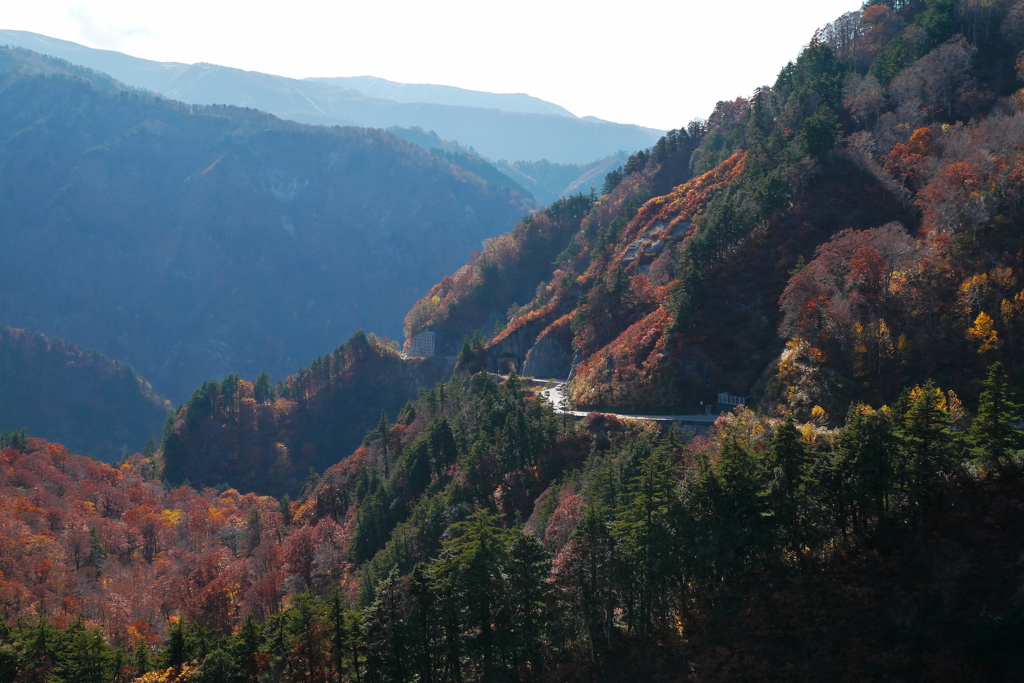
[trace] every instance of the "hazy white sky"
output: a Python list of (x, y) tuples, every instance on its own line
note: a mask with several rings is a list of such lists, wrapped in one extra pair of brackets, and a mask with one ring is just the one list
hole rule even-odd
[(560, 104), (574, 113), (665, 129), (676, 128), (697, 116), (706, 117), (717, 101), (750, 94), (756, 86), (772, 83), (780, 67), (795, 57), (817, 28), (861, 4), (856, 0), (736, 0), (726, 3), (703, 0), (654, 1), (650, 0), (519, 0), (502, 3), (479, 0), (339, 0), (329, 1), (295, 0), (265, 4), (229, 0), (180, 0), (160, 3), (143, 0), (8, 0), (0, 10), (0, 29), (25, 30), (151, 59), (191, 63), (200, 61), (294, 77), (372, 75), (401, 82), (436, 83), (494, 92), (523, 92)]

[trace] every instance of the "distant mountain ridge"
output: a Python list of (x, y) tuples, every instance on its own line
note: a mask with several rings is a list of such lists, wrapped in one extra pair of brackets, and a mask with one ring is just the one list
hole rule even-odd
[[(0, 30), (0, 42), (54, 56), (107, 73), (122, 82), (191, 104), (224, 104), (254, 108), (303, 123), (323, 125), (354, 125), (380, 128), (417, 126), (437, 132), (442, 138), (459, 141), (489, 158), (516, 161), (536, 161), (544, 159), (554, 163), (587, 163), (622, 151), (648, 147), (658, 139), (662, 131), (586, 117), (578, 119), (561, 107), (525, 95), (482, 93), (443, 86), (396, 84), (378, 79), (294, 79), (209, 64), (185, 64), (145, 60), (113, 51), (99, 50), (29, 32)], [(369, 88), (375, 93), (390, 93), (398, 99), (383, 99), (340, 85), (339, 80)]]
[(235, 373), (250, 379), (263, 370), (282, 377), (364, 327), (397, 338), (402, 314), (424, 291), (489, 238), (537, 206), (521, 194), (482, 178), (385, 132), (371, 129), (310, 127), (239, 108), (186, 105), (119, 88), (109, 77), (22, 50), (0, 48), (0, 229), (9, 258), (0, 297), (0, 323), (61, 337), (131, 364), (171, 400), (182, 400), (206, 379)]
[(556, 164), (546, 161), (497, 161), (485, 159), (469, 148), (455, 142), (443, 140), (434, 131), (425, 131), (420, 127), (411, 128), (393, 127), (386, 130), (409, 142), (428, 150), (465, 169), (477, 174), (483, 179), (506, 185), (512, 189), (532, 197), (543, 204), (551, 204), (561, 198), (578, 193), (588, 194), (592, 187), (600, 187), (606, 174), (626, 163), (629, 157), (628, 152), (620, 152), (586, 164)]
[(491, 108), (511, 112), (558, 115), (574, 119), (578, 117), (568, 110), (556, 104), (522, 93), (493, 93), (437, 84), (412, 84), (396, 82), (372, 76), (357, 76), (353, 77), (311, 77), (304, 80), (335, 85), (360, 92), (372, 97), (407, 103), (418, 102), (470, 107)]

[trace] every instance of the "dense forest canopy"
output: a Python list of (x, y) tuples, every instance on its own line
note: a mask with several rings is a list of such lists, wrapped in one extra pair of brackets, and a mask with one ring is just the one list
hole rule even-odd
[(117, 468), (71, 454), (63, 446), (14, 434), (3, 436), (0, 552), (0, 664), (18, 680), (63, 679), (97, 670), (96, 680), (131, 680), (151, 669), (166, 680), (502, 680), (620, 679), (628, 675), (727, 679), (791, 668), (795, 676), (925, 672), (940, 680), (1009, 674), (1019, 657), (1003, 647), (1021, 636), (1018, 548), (1022, 505), (1019, 411), (998, 363), (986, 375), (976, 412), (933, 383), (912, 387), (893, 407), (852, 406), (842, 428), (760, 417), (747, 410), (721, 418), (707, 439), (595, 414), (572, 422), (531, 397), (515, 376), (500, 385), (482, 373), (440, 383), (389, 421), (384, 415), (352, 456), (308, 482), (295, 502), (224, 489), (169, 488), (160, 481), (160, 453), (134, 455)]
[(431, 387), (451, 373), (452, 365), (442, 358), (404, 361), (383, 339), (359, 331), (346, 343), (275, 385), (265, 371), (248, 382), (236, 375), (206, 382), (166, 420), (161, 447), (166, 480), (176, 485), (186, 481), (197, 487), (229, 485), (244, 492), (255, 491), (277, 495), (298, 494), (311, 471), (321, 472), (353, 452), (382, 412), (394, 415), (421, 390)]

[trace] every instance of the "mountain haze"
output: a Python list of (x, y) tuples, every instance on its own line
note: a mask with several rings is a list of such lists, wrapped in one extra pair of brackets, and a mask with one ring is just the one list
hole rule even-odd
[(0, 49), (0, 227), (10, 259), (0, 294), (0, 321), (63, 338), (130, 363), (168, 397), (180, 401), (205, 380), (234, 372), (250, 378), (265, 369), (280, 377), (332, 348), (361, 327), (397, 337), (402, 312), (434, 282), (489, 238), (530, 210), (532, 202), (379, 130), (305, 126), (246, 109), (185, 105), (111, 87), (106, 75), (90, 80), (60, 74), (70, 66), (50, 61), (43, 70), (36, 54)]
[[(111, 51), (93, 49), (69, 42), (21, 31), (0, 31), (0, 42), (22, 47), (105, 72), (132, 86), (144, 88), (191, 104), (224, 104), (254, 108), (303, 123), (323, 125), (354, 125), (380, 128), (417, 126), (432, 130), (445, 139), (455, 140), (492, 159), (536, 161), (546, 159), (555, 163), (588, 163), (623, 150), (634, 150), (652, 145), (661, 131), (591, 118), (578, 119), (562, 108), (527, 96), (480, 93), (442, 86), (388, 86), (360, 80), (375, 92), (395, 91), (402, 100), (385, 99), (337, 85), (335, 79), (294, 79), (209, 64), (185, 64), (145, 60)], [(455, 101), (466, 101), (469, 105), (448, 104)], [(421, 95), (429, 101), (411, 101)]]
[(450, 86), (427, 84), (405, 84), (371, 76), (355, 76), (351, 77), (312, 77), (304, 80), (331, 84), (361, 92), (372, 97), (406, 103), (419, 102), (481, 108), (488, 108), (511, 112), (558, 115), (573, 118), (578, 117), (559, 105), (521, 93), (494, 93), (471, 90)]
[(444, 140), (433, 131), (426, 131), (418, 127), (411, 128), (391, 127), (388, 131), (445, 159), (498, 184), (504, 184), (517, 191), (530, 195), (543, 204), (550, 204), (561, 198), (581, 192), (589, 193), (591, 187), (600, 187), (605, 175), (626, 162), (629, 156), (628, 152), (622, 151), (586, 164), (557, 164), (546, 161), (497, 161), (485, 159), (471, 149), (457, 143)]

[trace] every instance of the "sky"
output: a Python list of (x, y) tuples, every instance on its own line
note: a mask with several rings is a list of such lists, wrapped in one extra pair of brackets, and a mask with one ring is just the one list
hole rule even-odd
[(221, 0), (177, 0), (168, 3), (145, 0), (44, 0), (5, 2), (0, 10), (0, 29), (24, 30), (159, 61), (205, 62), (292, 77), (370, 75), (406, 83), (433, 83), (494, 92), (522, 92), (559, 104), (576, 114), (664, 129), (677, 128), (698, 117), (707, 118), (717, 101), (750, 95), (756, 87), (773, 83), (780, 67), (797, 56), (817, 28), (860, 6), (859, 0), (798, 0), (711, 2), (707, 0), (519, 0), (501, 3), (484, 0), (292, 0), (267, 4)]

